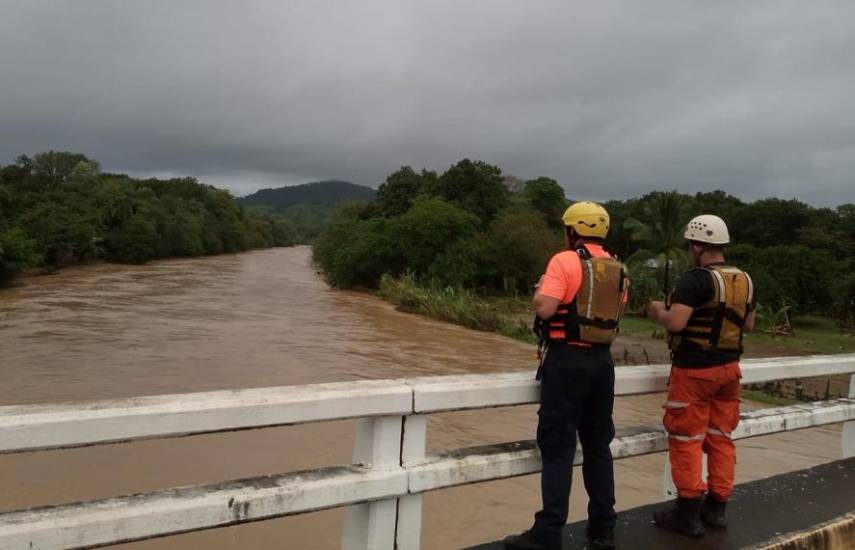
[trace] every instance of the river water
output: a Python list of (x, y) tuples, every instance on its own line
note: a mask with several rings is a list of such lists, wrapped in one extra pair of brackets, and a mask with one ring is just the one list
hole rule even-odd
[[(162, 261), (142, 266), (101, 265), (67, 270), (58, 275), (27, 279), (15, 287), (0, 290), (0, 405), (89, 399), (378, 378), (534, 370), (533, 348), (496, 335), (477, 332), (403, 313), (371, 295), (329, 289), (310, 266), (310, 249), (298, 247), (207, 258)], [(0, 511), (262, 475), (349, 462), (353, 442), (354, 422), (335, 422), (55, 451), (0, 455)], [(453, 548), (488, 541), (528, 527), (540, 501), (537, 475), (432, 492), (425, 497), (423, 548)], [(339, 548), (343, 513), (340, 509), (124, 545), (133, 549)], [(739, 442), (738, 483), (842, 458), (839, 425)], [(452, 448), (532, 438), (536, 422), (534, 406), (431, 415), (429, 422), (428, 450)], [(664, 454), (616, 461), (619, 510), (661, 500)], [(658, 424), (663, 396), (619, 397), (615, 416), (618, 427)], [(571, 504), (571, 520), (584, 518), (585, 493), (577, 474)]]

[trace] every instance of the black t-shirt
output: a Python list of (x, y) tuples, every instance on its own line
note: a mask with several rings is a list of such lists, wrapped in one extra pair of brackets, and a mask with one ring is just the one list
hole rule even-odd
[[(671, 296), (672, 303), (679, 303), (694, 308), (698, 308), (711, 301), (715, 295), (715, 288), (711, 272), (701, 269), (692, 269), (686, 273), (679, 279)], [(700, 368), (721, 365), (739, 360), (741, 353), (737, 351), (711, 350), (707, 351), (701, 350), (681, 350), (673, 352), (673, 364), (680, 367), (695, 368)]]

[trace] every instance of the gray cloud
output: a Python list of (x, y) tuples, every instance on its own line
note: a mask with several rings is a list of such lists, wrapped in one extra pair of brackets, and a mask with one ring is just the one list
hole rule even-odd
[(524, 179), (546, 174), (560, 180), (571, 197), (619, 198), (672, 187), (687, 192), (720, 188), (747, 199), (774, 195), (827, 205), (855, 201), (855, 3), (808, 3), (795, 1), (709, 2), (679, 0), (650, 2), (370, 1), (211, 2), (207, 1), (115, 2), (93, 1), (5, 1), (0, 26), (0, 161), (51, 148), (81, 151), (100, 160), (105, 169), (141, 175), (190, 175), (240, 192), (321, 178), (342, 178), (374, 186), (403, 163), (442, 171), (461, 157), (480, 158)]

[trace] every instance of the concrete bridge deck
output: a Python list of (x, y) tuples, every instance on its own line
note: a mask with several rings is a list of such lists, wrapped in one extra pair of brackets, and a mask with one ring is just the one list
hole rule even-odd
[[(731, 525), (727, 531), (709, 529), (702, 539), (694, 539), (660, 530), (651, 521), (653, 511), (661, 507), (661, 503), (619, 512), (616, 530), (617, 548), (638, 550), (693, 549), (704, 550), (726, 550), (748, 548), (764, 548), (793, 534), (809, 531), (850, 514), (848, 529), (842, 529), (832, 536), (824, 535), (825, 539), (833, 539), (834, 545), (822, 546), (815, 541), (803, 546), (780, 546), (780, 548), (855, 548), (855, 457), (740, 485), (735, 490), (728, 514)], [(564, 549), (587, 549), (585, 539), (585, 521), (568, 524), (564, 532)], [(468, 550), (502, 550), (505, 545), (498, 541), (472, 547)], [(573, 490), (585, 490), (582, 486)]]

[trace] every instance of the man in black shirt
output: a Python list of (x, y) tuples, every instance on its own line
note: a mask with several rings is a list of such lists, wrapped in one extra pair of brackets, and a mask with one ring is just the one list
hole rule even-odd
[[(753, 328), (755, 318), (753, 282), (747, 273), (725, 264), (724, 248), (730, 241), (726, 223), (716, 216), (702, 215), (690, 221), (685, 232), (692, 269), (681, 277), (667, 303), (652, 301), (649, 314), (669, 331), (669, 345), (672, 351), (672, 365), (664, 423), (669, 435), (669, 456), (673, 479), (678, 491), (676, 507), (655, 513), (654, 520), (658, 526), (698, 537), (704, 534), (704, 525), (726, 528), (725, 509), (734, 484), (736, 455), (731, 436), (739, 421), (740, 365), (743, 332)], [(708, 454), (708, 480), (702, 478), (703, 453)]]

